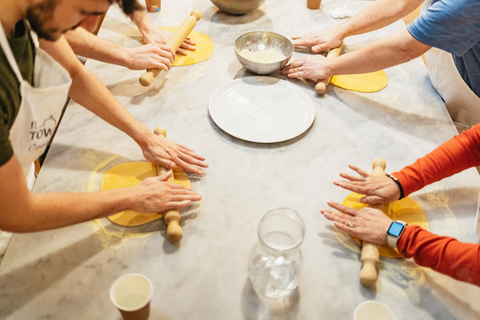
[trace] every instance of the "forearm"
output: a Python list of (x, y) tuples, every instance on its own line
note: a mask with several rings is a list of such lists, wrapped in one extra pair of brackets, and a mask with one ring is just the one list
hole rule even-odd
[(72, 85), (69, 92), (70, 99), (71, 98), (110, 124), (127, 134), (141, 146), (143, 147), (148, 135), (154, 135), (148, 128), (133, 117), (95, 76), (95, 75), (80, 63), (66, 43), (65, 39), (61, 38), (55, 42), (41, 41), (42, 47), (68, 71), (72, 79)]
[(13, 232), (30, 232), (53, 229), (67, 226), (99, 218), (105, 217), (131, 208), (133, 201), (127, 189), (117, 189), (92, 193), (59, 193), (31, 194), (24, 208), (17, 208), (16, 213), (11, 215), (12, 219), (3, 222), (1, 229)]
[(87, 68), (81, 68), (83, 69), (72, 77), (72, 85), (69, 92), (69, 97), (108, 123), (125, 133), (141, 145), (145, 135), (153, 135), (150, 129), (141, 123), (130, 114), (111, 93)]
[(127, 66), (129, 57), (128, 49), (112, 42), (100, 38), (80, 27), (77, 28), (68, 32), (64, 35), (72, 50), (78, 55), (88, 58), (112, 64), (123, 66)]
[(477, 125), (446, 142), (425, 156), (419, 159), (413, 164), (404, 168), (398, 172), (393, 174), (400, 180), (406, 196), (420, 189), (429, 184), (433, 183), (472, 167), (476, 167), (480, 165), (480, 125)]
[(148, 17), (145, 10), (137, 10), (132, 14), (131, 19), (137, 27), (142, 34), (143, 35), (147, 34), (151, 29), (155, 29), (156, 28), (149, 18)]
[(413, 258), (418, 265), (431, 268), (436, 271), (449, 276), (455, 279), (480, 286), (480, 245), (460, 242), (454, 238), (435, 235), (417, 226), (408, 226), (403, 234), (398, 241), (398, 249), (401, 254), (408, 258)]
[(424, 0), (405, 0), (401, 1), (395, 0), (377, 0), (370, 5), (364, 10), (344, 23), (336, 27), (337, 31), (343, 38), (354, 35), (362, 34), (382, 28), (400, 19), (417, 8)]
[(325, 67), (326, 73), (330, 76), (334, 75), (367, 73), (377, 71), (407, 62), (419, 56), (431, 48), (423, 44), (411, 36), (406, 29), (396, 34), (382, 38), (360, 49), (340, 56), (338, 58), (325, 60)]
[(133, 208), (138, 194), (131, 189), (120, 189), (89, 193), (51, 193), (33, 194), (28, 190), (23, 170), (15, 155), (7, 163), (0, 167), (0, 204), (0, 229), (13, 232), (30, 232), (61, 227), (107, 216), (125, 210)]

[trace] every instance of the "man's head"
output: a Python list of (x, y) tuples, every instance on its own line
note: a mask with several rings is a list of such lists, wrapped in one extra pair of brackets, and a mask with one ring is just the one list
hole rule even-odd
[(108, 9), (112, 2), (116, 2), (122, 7), (125, 13), (129, 15), (135, 10), (142, 9), (137, 0), (42, 0), (34, 2), (28, 9), (27, 14), (27, 18), (33, 30), (42, 38), (53, 41), (57, 39), (64, 33), (78, 26), (85, 26), (89, 31), (93, 32), (92, 27), (96, 26), (100, 18)]

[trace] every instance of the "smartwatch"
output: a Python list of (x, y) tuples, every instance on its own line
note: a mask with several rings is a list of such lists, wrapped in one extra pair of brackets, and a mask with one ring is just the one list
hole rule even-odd
[(407, 225), (407, 223), (403, 221), (397, 220), (398, 221), (393, 221), (390, 226), (387, 230), (387, 237), (388, 245), (393, 248), (397, 249), (397, 241), (404, 231)]

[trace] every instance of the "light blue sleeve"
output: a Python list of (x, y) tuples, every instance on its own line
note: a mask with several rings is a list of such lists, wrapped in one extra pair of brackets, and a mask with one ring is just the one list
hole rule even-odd
[(430, 8), (417, 19), (408, 26), (409, 33), (416, 39), (424, 44), (444, 50), (458, 56), (463, 55), (480, 41), (480, 0), (436, 0)]

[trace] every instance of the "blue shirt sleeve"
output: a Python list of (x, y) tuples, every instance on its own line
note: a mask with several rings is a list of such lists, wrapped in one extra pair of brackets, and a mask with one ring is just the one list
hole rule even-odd
[(438, 48), (451, 53), (457, 56), (462, 56), (470, 49), (479, 43), (480, 39), (480, 0), (436, 0), (430, 8), (408, 26), (409, 33), (417, 40), (427, 45)]

